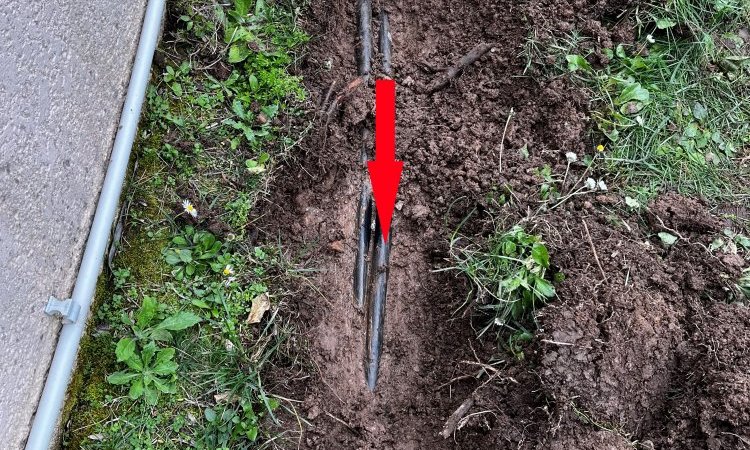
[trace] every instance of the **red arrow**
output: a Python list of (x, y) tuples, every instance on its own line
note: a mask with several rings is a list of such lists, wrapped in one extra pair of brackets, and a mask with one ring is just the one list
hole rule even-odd
[(399, 184), (403, 168), (403, 162), (395, 160), (395, 95), (396, 84), (394, 80), (384, 79), (376, 81), (375, 155), (375, 161), (368, 161), (368, 168), (376, 207), (384, 240), (387, 242)]

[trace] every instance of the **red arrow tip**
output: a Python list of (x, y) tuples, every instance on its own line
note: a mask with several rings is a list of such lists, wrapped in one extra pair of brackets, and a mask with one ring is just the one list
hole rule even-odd
[(385, 242), (387, 243), (396, 200), (396, 196), (403, 168), (403, 161), (390, 161), (376, 160), (368, 162), (368, 168), (372, 185), (373, 194), (382, 233)]

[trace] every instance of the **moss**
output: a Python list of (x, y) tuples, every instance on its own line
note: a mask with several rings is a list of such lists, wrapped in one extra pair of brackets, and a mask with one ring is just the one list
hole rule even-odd
[[(107, 396), (113, 394), (111, 385), (106, 382), (106, 375), (115, 368), (114, 339), (112, 335), (108, 333), (99, 334), (88, 332), (82, 338), (76, 370), (68, 387), (67, 400), (62, 413), (63, 423), (70, 423), (64, 438), (66, 448), (79, 448), (91, 433), (91, 427), (106, 420), (110, 412), (108, 408), (102, 408)], [(92, 311), (96, 311), (99, 306), (111, 299), (112, 295), (111, 284), (106, 273), (102, 273), (98, 278)], [(96, 317), (93, 313), (86, 328), (90, 331), (96, 328)], [(76, 412), (72, 414), (74, 408)]]
[[(119, 391), (105, 380), (107, 375), (118, 369), (115, 354), (115, 337), (109, 332), (97, 333), (97, 326), (101, 324), (110, 325), (112, 321), (119, 320), (119, 311), (110, 311), (106, 308), (103, 316), (97, 313), (103, 305), (110, 306), (115, 292), (109, 272), (105, 270), (99, 275), (86, 333), (81, 340), (77, 365), (67, 391), (67, 399), (62, 412), (62, 423), (68, 423), (67, 430), (63, 438), (65, 448), (80, 448), (94, 431), (94, 427), (104, 422), (114, 412), (104, 405), (108, 397), (119, 395)], [(143, 228), (137, 228), (134, 236), (128, 236), (127, 245), (119, 254), (115, 262), (118, 267), (130, 267), (132, 278), (139, 283), (160, 283), (167, 267), (162, 258), (161, 249), (166, 243), (167, 239), (151, 238)], [(138, 171), (129, 183), (135, 190), (123, 193), (122, 201), (128, 201), (128, 196), (137, 191), (134, 180), (143, 179), (150, 180), (156, 174), (163, 170), (163, 164), (155, 154), (140, 152), (145, 142), (136, 143), (136, 155), (141, 154), (138, 158)], [(147, 217), (156, 220), (161, 209), (161, 205), (153, 190), (145, 189), (147, 207), (142, 207), (138, 210)], [(160, 142), (161, 137), (157, 136), (146, 143), (150, 144)], [(131, 174), (136, 159), (134, 155), (130, 162)]]
[[(161, 252), (168, 242), (168, 237), (162, 233), (149, 231), (147, 226), (129, 227), (126, 233), (128, 237), (116, 260), (116, 266), (130, 269), (132, 278), (139, 285), (159, 284), (163, 282), (163, 275), (169, 271), (169, 267), (164, 261)], [(161, 136), (153, 135), (146, 141), (139, 142), (138, 161), (138, 168), (134, 178), (134, 184), (131, 195), (137, 202), (137, 208), (139, 219), (153, 223), (160, 223), (163, 219), (163, 212), (166, 208), (165, 199), (158, 197), (158, 189), (154, 189), (148, 183), (160, 175), (165, 169), (164, 164), (155, 153), (143, 151), (145, 145), (160, 144)]]

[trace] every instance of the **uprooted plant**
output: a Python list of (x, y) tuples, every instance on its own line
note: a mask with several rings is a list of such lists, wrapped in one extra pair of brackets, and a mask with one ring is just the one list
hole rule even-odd
[(454, 236), (450, 245), (450, 256), (455, 265), (449, 269), (457, 271), (469, 279), (472, 286), (466, 303), (474, 302), (481, 313), (489, 318), (479, 333), (480, 336), (492, 329), (517, 331), (523, 329), (519, 324), (532, 318), (534, 311), (545, 304), (555, 296), (555, 288), (548, 278), (550, 270), (550, 257), (546, 246), (540, 236), (528, 233), (521, 225), (516, 225), (507, 231), (497, 230), (483, 243), (466, 242), (466, 238)]

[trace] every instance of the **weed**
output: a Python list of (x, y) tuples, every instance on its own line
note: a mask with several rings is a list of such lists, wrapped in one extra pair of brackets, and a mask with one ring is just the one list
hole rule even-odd
[(539, 236), (527, 233), (519, 224), (506, 231), (496, 230), (483, 245), (465, 245), (462, 238), (456, 237), (452, 240), (450, 254), (455, 266), (451, 268), (464, 275), (471, 281), (473, 288), (469, 295), (475, 297), (479, 310), (488, 315), (491, 320), (481, 331), (480, 335), (495, 327), (513, 329), (513, 324), (530, 319), (534, 311), (555, 296), (555, 287), (546, 279), (550, 266), (550, 259), (547, 248)]
[(172, 239), (173, 246), (162, 250), (167, 264), (174, 267), (172, 274), (178, 281), (188, 278), (201, 276), (209, 269), (216, 273), (220, 272), (230, 263), (230, 256), (225, 250), (223, 244), (211, 233), (207, 231), (196, 231), (194, 227), (188, 225), (183, 232)]
[(129, 397), (134, 400), (143, 397), (148, 405), (156, 405), (160, 393), (174, 394), (177, 365), (173, 360), (175, 351), (172, 347), (158, 349), (156, 341), (172, 341), (173, 337), (172, 332), (184, 330), (197, 324), (201, 319), (193, 313), (183, 311), (161, 318), (166, 306), (158, 304), (154, 298), (146, 296), (134, 319), (123, 313), (122, 321), (132, 329), (134, 337), (124, 337), (118, 341), (115, 352), (118, 363), (125, 363), (129, 369), (110, 374), (107, 378), (108, 383), (119, 385), (130, 384)]

